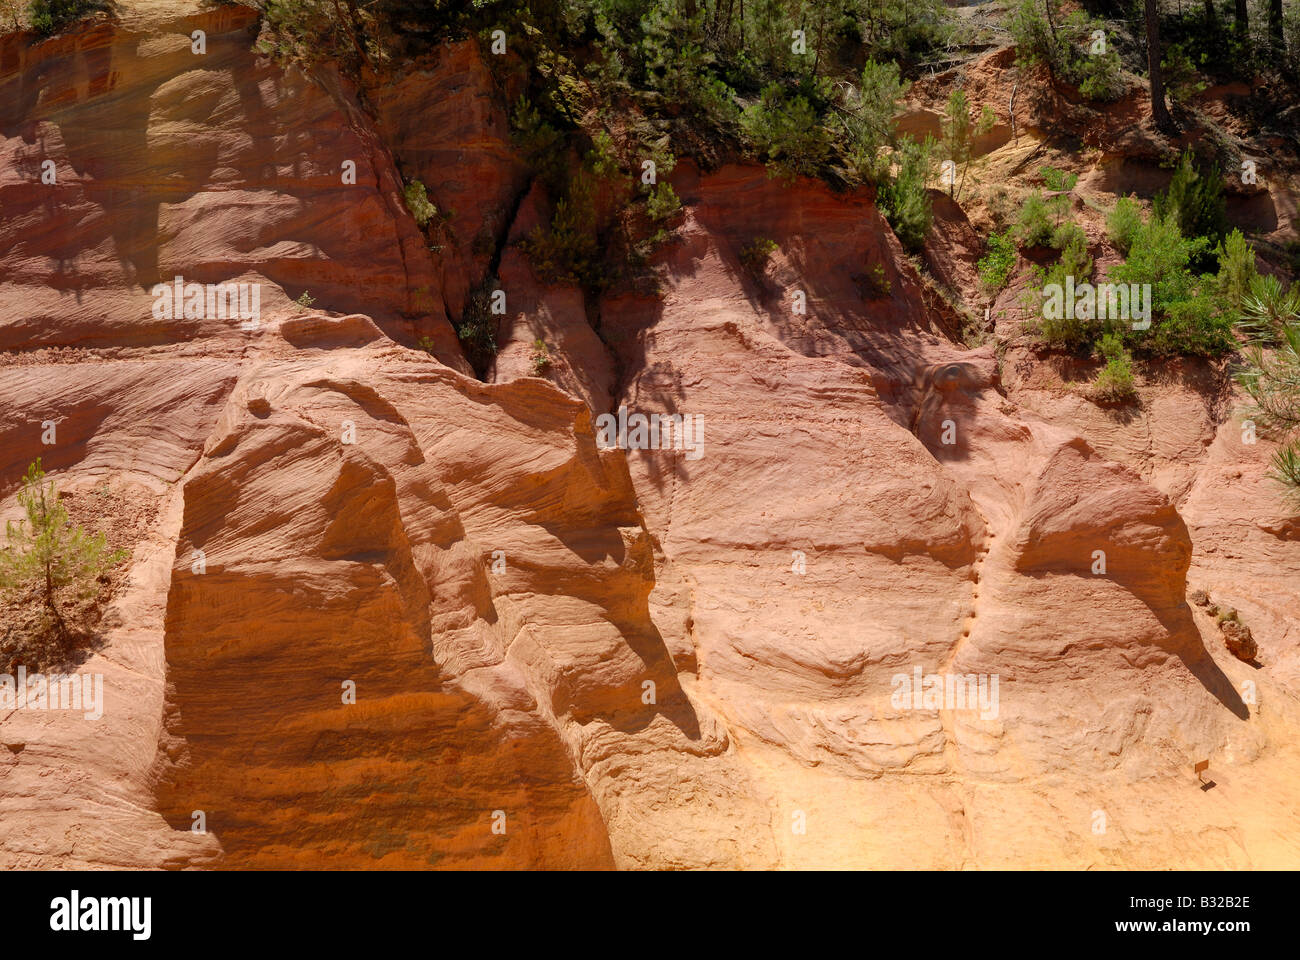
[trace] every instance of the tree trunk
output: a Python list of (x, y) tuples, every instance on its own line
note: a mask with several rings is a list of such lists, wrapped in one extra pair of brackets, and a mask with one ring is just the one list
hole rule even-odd
[(1279, 53), (1284, 50), (1283, 27), (1283, 9), (1282, 0), (1269, 0), (1268, 17), (1269, 31), (1275, 53)]
[(1204, 5), (1206, 21), (1208, 26), (1213, 29), (1217, 29), (1217, 17), (1214, 5), (1214, 0), (1204, 0)]
[(1240, 37), (1245, 37), (1249, 31), (1249, 15), (1248, 11), (1247, 0), (1235, 0), (1235, 24), (1236, 30)]
[(61, 641), (66, 633), (66, 628), (55, 598), (55, 588), (53, 583), (51, 563), (47, 561), (45, 568), (45, 606), (52, 618), (55, 634)]
[(1144, 0), (1146, 27), (1147, 50), (1152, 117), (1157, 129), (1168, 131), (1174, 125), (1165, 104), (1163, 79), (1160, 66), (1161, 54), (1159, 35), (1158, 4), (1157, 0)]

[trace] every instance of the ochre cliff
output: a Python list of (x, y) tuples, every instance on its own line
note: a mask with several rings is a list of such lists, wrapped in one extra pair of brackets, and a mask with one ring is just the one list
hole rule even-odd
[[(548, 207), (511, 145), (503, 98), (472, 39), (452, 44), (363, 97), (334, 71), (283, 68), (257, 52), (255, 12), (126, 3), (124, 15), (33, 46), (0, 39), (0, 487), (7, 519), (25, 465), (38, 456), (75, 503), (105, 487), (156, 511), (105, 617), (102, 643), (78, 669), (105, 675), (104, 717), (16, 711), (1, 718), (0, 862), (20, 867), (666, 868), (731, 867), (1295, 867), (1300, 861), (1295, 781), (1300, 771), (1300, 532), (1265, 479), (1269, 444), (1242, 445), (1230, 388), (1191, 375), (1145, 386), (1144, 412), (1126, 422), (1050, 385), (1032, 352), (961, 345), (865, 188), (846, 193), (735, 162), (707, 172), (683, 161), (670, 177), (684, 207), (673, 238), (652, 256), (655, 290), (618, 286), (599, 295), (536, 277), (519, 243)], [(150, 288), (179, 274), (196, 283), (260, 283), (261, 323), (155, 318)], [(999, 676), (999, 713), (899, 707), (893, 678), (914, 671)], [(602, 449), (597, 418), (618, 410), (701, 417), (701, 451)], [(472, 291), (491, 274), (509, 297), (487, 383), (475, 378), (454, 333)], [(1257, 665), (1237, 661), (1187, 594), (1194, 586), (1239, 609), (1261, 646)], [(402, 177), (419, 178), (446, 217), (444, 243), (431, 250), (402, 201)], [(955, 211), (940, 257), (954, 286), (973, 283)], [(762, 268), (741, 255), (758, 234), (780, 245)], [(1217, 789), (1201, 791), (1191, 765), (1210, 757)], [(528, 353), (541, 338), (552, 362), (537, 372)], [(189, 52), (194, 28), (207, 31), (206, 56)], [(54, 160), (57, 184), (41, 183), (42, 161)], [(1007, 133), (984, 150), (1020, 150)]]

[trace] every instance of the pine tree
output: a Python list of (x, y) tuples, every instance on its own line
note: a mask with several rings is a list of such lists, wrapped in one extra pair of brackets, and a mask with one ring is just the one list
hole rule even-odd
[(1145, 18), (1151, 106), (1153, 121), (1158, 130), (1165, 131), (1173, 130), (1173, 122), (1165, 103), (1163, 77), (1161, 71), (1161, 46), (1159, 36), (1159, 13), (1157, 0), (1144, 0), (1144, 12)]
[[(979, 138), (987, 134), (995, 126), (996, 116), (986, 104), (976, 121), (972, 122), (967, 98), (963, 90), (955, 87), (950, 94), (945, 113), (941, 120), (942, 143), (948, 157), (954, 164), (948, 184), (951, 198), (958, 199), (963, 188), (967, 170), (974, 156), (975, 145)], [(958, 169), (962, 172), (959, 183), (955, 174)]]
[(7, 545), (0, 553), (0, 588), (11, 590), (35, 584), (43, 601), (45, 629), (61, 641), (69, 631), (60, 606), (60, 593), (68, 588), (83, 598), (94, 593), (98, 577), (126, 557), (126, 550), (110, 550), (104, 533), (92, 534), (71, 523), (53, 481), (46, 482), (40, 459), (29, 466), (18, 500), (26, 515), (26, 520), (6, 524)]
[(1271, 336), (1258, 338), (1243, 351), (1244, 369), (1238, 376), (1238, 381), (1253, 402), (1250, 414), (1263, 428), (1274, 433), (1280, 444), (1272, 459), (1272, 477), (1284, 487), (1290, 497), (1291, 505), (1300, 511), (1300, 320), (1293, 318), (1282, 323), (1280, 330), (1270, 332)]

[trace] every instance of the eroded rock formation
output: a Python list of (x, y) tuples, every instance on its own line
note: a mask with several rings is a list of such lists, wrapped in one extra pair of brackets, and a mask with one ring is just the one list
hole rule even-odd
[[(0, 865), (34, 867), (738, 867), (1295, 866), (1300, 536), (1266, 484), (1267, 446), (1235, 443), (1236, 422), (1191, 379), (1153, 387), (1140, 417), (1124, 423), (1036, 381), (1034, 359), (954, 343), (867, 189), (844, 195), (804, 180), (788, 186), (743, 163), (705, 173), (683, 162), (671, 177), (685, 207), (674, 241), (655, 254), (656, 293), (615, 288), (599, 298), (538, 280), (517, 244), (541, 209), (474, 41), (456, 43), (372, 96), (370, 113), (338, 75), (282, 69), (255, 52), (256, 17), (236, 7), (180, 16), (139, 5), (126, 16), (29, 48), (8, 37), (0, 54), (0, 474), (7, 515), (24, 466), (38, 455), (74, 496), (105, 483), (158, 509), (106, 620), (104, 642), (79, 669), (105, 674), (108, 703), (96, 725), (63, 713), (0, 715), (0, 798)], [(178, 274), (195, 283), (261, 283), (262, 322), (154, 318), (149, 288)], [(618, 409), (702, 418), (701, 452), (603, 449), (595, 419)], [(472, 289), (492, 270), (510, 298), (489, 383), (475, 380), (452, 331)], [(997, 714), (899, 701), (897, 678), (914, 672), (998, 677)], [(1260, 669), (1230, 656), (1208, 616), (1185, 601), (1189, 580), (1240, 609), (1254, 631)], [(430, 251), (402, 202), (400, 165), (448, 215), (444, 247)], [(974, 284), (959, 208), (940, 257), (955, 288)], [(780, 245), (762, 270), (740, 256), (757, 235)], [(1198, 791), (1191, 765), (1212, 756), (1218, 790)], [(185, 38), (195, 23), (208, 30), (208, 55), (196, 62)], [(553, 352), (543, 372), (529, 361), (536, 338)], [(58, 185), (40, 183), (44, 160), (54, 160)], [(1001, 131), (983, 149), (1018, 150)], [(44, 422), (57, 423), (57, 444), (41, 444)], [(344, 161), (356, 161), (356, 185), (340, 181)], [(295, 306), (305, 289), (328, 311)]]

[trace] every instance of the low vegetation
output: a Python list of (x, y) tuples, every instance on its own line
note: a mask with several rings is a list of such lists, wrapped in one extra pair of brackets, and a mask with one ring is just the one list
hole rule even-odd
[(550, 367), (552, 362), (549, 350), (546, 343), (539, 338), (534, 341), (533, 349), (530, 358), (532, 375), (541, 377)]
[(1113, 334), (1108, 334), (1100, 340), (1099, 351), (1106, 363), (1094, 383), (1091, 392), (1094, 399), (1104, 403), (1121, 403), (1129, 401), (1136, 397), (1136, 391), (1132, 369), (1132, 357), (1119, 338)]
[(93, 602), (106, 580), (108, 571), (126, 557), (126, 551), (111, 549), (103, 533), (92, 534), (72, 523), (53, 480), (47, 481), (39, 459), (30, 465), (17, 498), (26, 518), (6, 524), (6, 546), (0, 550), (0, 587), (9, 601), (17, 600), (29, 615), (0, 642), (0, 667), (22, 664), (33, 670), (60, 664), (89, 641), (88, 626), (96, 611)]
[(1253, 293), (1246, 296), (1240, 325), (1249, 340), (1243, 354), (1243, 368), (1238, 375), (1238, 381), (1252, 403), (1247, 413), (1264, 433), (1277, 441), (1280, 446), (1272, 458), (1272, 477), (1286, 489), (1292, 506), (1300, 511), (1300, 281), (1288, 289), (1271, 277), (1262, 279), (1256, 276), (1252, 282)]
[(418, 179), (406, 184), (404, 188), (404, 197), (405, 205), (420, 228), (424, 229), (437, 215), (437, 208), (428, 198), (426, 186)]
[(1107, 37), (1107, 25), (1079, 8), (1067, 15), (1063, 14), (1059, 0), (1021, 0), (1013, 9), (1007, 25), (1016, 42), (1020, 63), (1027, 66), (1042, 62), (1053, 81), (1075, 85), (1085, 98), (1098, 101), (1116, 100), (1127, 92), (1129, 84), (1124, 76), (1115, 36)]
[[(57, 33), (74, 22), (95, 12), (107, 9), (109, 5), (105, 0), (32, 0), (27, 8), (27, 19), (34, 31), (42, 35), (49, 35)], [(12, 4), (8, 16), (16, 21), (16, 4)]]
[(761, 237), (756, 237), (742, 248), (739, 253), (739, 258), (742, 264), (755, 274), (760, 274), (764, 271), (771, 256), (778, 248), (778, 244), (769, 238)]
[(1006, 286), (1014, 269), (1017, 259), (1016, 248), (1009, 235), (994, 233), (988, 238), (986, 255), (977, 263), (981, 284), (987, 294), (994, 296)]

